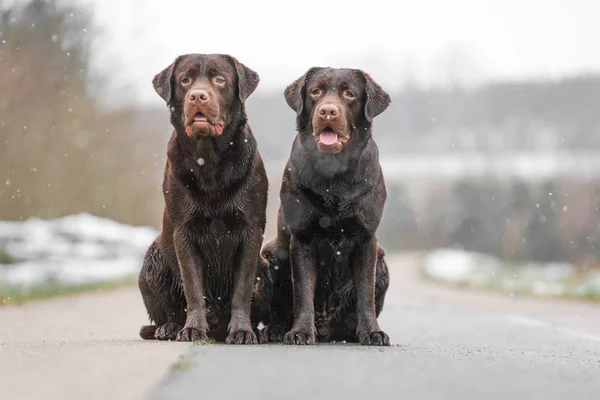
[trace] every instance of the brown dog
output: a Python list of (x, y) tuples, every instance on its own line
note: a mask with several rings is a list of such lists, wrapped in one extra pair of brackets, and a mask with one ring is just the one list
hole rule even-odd
[(211, 337), (229, 343), (250, 344), (258, 342), (251, 321), (251, 302), (265, 222), (268, 183), (263, 163), (246, 117), (245, 101), (258, 85), (259, 76), (229, 55), (190, 54), (179, 57), (167, 68), (154, 77), (153, 86), (170, 108), (174, 131), (168, 145), (168, 154), (163, 183), (165, 202), (162, 231), (148, 251), (139, 277), (139, 285), (152, 325), (142, 327), (140, 335), (146, 339), (193, 341)]
[(269, 341), (283, 341), (287, 344), (312, 344), (316, 341), (354, 341), (366, 345), (389, 345), (389, 338), (378, 326), (377, 318), (383, 307), (385, 294), (390, 282), (383, 249), (378, 246), (375, 233), (381, 218), (386, 197), (386, 189), (378, 157), (378, 149), (371, 135), (372, 119), (385, 110), (390, 102), (389, 95), (366, 74), (359, 70), (323, 68), (312, 68), (284, 91), (289, 106), (297, 112), (297, 134), (283, 175), (277, 237), (265, 245), (262, 254), (269, 261), (274, 279), (273, 287), (269, 289), (271, 322), (268, 328)]

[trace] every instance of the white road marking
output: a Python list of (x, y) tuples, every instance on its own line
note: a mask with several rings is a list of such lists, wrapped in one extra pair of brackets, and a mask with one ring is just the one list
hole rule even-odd
[(506, 320), (511, 323), (525, 326), (543, 328), (550, 328), (561, 334), (568, 336), (575, 339), (592, 340), (590, 341), (600, 342), (600, 336), (595, 334), (576, 329), (554, 325), (541, 320), (535, 319), (527, 316), (515, 314), (505, 315)]
[(547, 328), (551, 326), (546, 322), (525, 316), (521, 315), (514, 314), (506, 315), (506, 319), (511, 323), (528, 326), (533, 327), (545, 327)]
[(560, 332), (569, 336), (579, 339), (589, 340), (593, 341), (600, 342), (600, 336), (594, 334), (579, 330), (570, 328), (562, 327), (557, 327), (556, 329)]

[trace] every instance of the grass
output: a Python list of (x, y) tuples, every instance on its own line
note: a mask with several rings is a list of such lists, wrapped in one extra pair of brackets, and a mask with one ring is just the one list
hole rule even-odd
[(171, 370), (169, 371), (184, 371), (195, 367), (197, 365), (190, 361), (188, 361), (182, 358), (170, 365), (169, 369)]
[(11, 264), (16, 262), (16, 259), (11, 255), (3, 248), (0, 248), (0, 264)]
[(118, 280), (79, 284), (69, 284), (53, 281), (30, 287), (14, 286), (4, 284), (0, 282), (0, 305), (13, 304), (21, 304), (28, 301), (44, 299), (59, 296), (71, 295), (86, 292), (108, 290), (120, 287), (134, 285), (137, 281), (137, 275), (132, 275)]
[(210, 338), (206, 340), (198, 340), (193, 342), (194, 345), (197, 346), (204, 346), (214, 344), (216, 343), (215, 339), (211, 338)]

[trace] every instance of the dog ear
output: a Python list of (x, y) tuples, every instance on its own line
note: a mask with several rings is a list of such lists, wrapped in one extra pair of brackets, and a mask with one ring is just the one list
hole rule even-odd
[(373, 118), (385, 111), (391, 102), (391, 99), (388, 93), (379, 86), (367, 73), (360, 71), (364, 77), (366, 82), (365, 90), (366, 94), (366, 99), (364, 111), (367, 121), (372, 122)]
[(238, 79), (238, 87), (239, 97), (242, 103), (254, 92), (258, 85), (260, 80), (259, 76), (257, 73), (240, 62), (234, 57), (228, 55), (229, 60), (233, 65), (236, 70), (237, 75)]
[(284, 94), (287, 103), (298, 115), (302, 113), (304, 104), (305, 94), (305, 85), (308, 78), (317, 71), (323, 68), (320, 67), (314, 67), (309, 69), (306, 73), (291, 84), (285, 89)]
[(159, 73), (155, 75), (152, 81), (155, 91), (166, 101), (167, 105), (170, 105), (172, 96), (172, 77), (174, 69), (180, 58), (181, 57), (177, 57), (174, 62)]

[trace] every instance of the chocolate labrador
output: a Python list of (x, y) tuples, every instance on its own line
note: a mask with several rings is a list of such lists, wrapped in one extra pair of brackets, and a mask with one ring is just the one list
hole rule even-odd
[(377, 245), (376, 233), (386, 200), (386, 189), (378, 157), (378, 150), (371, 134), (373, 119), (387, 108), (390, 102), (390, 96), (364, 72), (354, 69), (312, 68), (285, 90), (286, 102), (297, 114), (297, 134), (283, 175), (277, 237), (264, 246), (262, 254), (269, 262), (274, 281), (269, 293), (271, 319), (267, 329), (270, 341), (282, 341), (287, 344), (310, 344), (331, 341), (351, 341), (366, 345), (389, 345), (389, 338), (379, 327), (377, 319), (383, 307), (385, 294), (390, 282), (383, 249)]
[(265, 223), (268, 184), (264, 166), (247, 119), (244, 103), (260, 82), (258, 75), (231, 56), (216, 54), (187, 54), (179, 57), (169, 66), (154, 77), (153, 84), (156, 91), (168, 104), (174, 132), (169, 140), (163, 186), (165, 202), (162, 230), (147, 252), (139, 278), (139, 285), (152, 325), (142, 327), (139, 334), (145, 339), (193, 341), (211, 338), (228, 343), (252, 344), (257, 342), (256, 330), (251, 321), (251, 301), (261, 260), (259, 255)]

